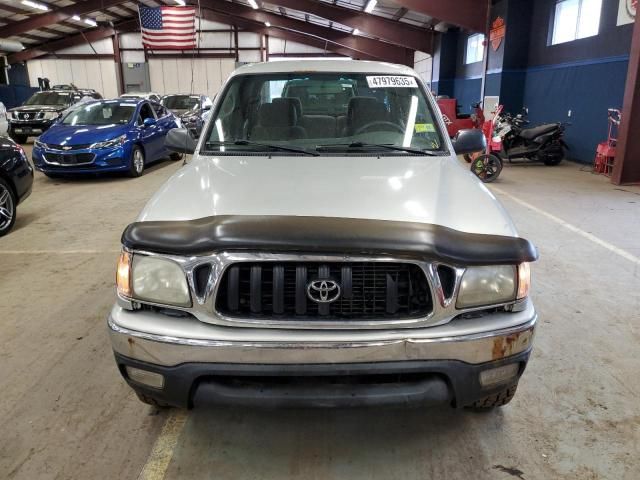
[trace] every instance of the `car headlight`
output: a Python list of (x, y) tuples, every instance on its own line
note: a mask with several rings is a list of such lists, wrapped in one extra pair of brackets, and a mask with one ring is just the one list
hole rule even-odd
[(90, 148), (94, 148), (98, 149), (105, 148), (111, 148), (121, 146), (125, 143), (127, 138), (125, 133), (120, 136), (110, 140), (99, 142), (92, 144)]
[(9, 113), (8, 117), (12, 119), (17, 119), (18, 117), (17, 112), (9, 112)]
[(34, 148), (47, 148), (47, 145), (44, 143), (36, 139), (33, 144), (34, 146)]
[(118, 293), (126, 298), (160, 304), (187, 307), (191, 306), (191, 298), (185, 273), (179, 264), (167, 258), (144, 255), (135, 255), (122, 251), (118, 263), (116, 278)]
[(53, 111), (54, 112), (44, 112), (42, 118), (46, 120), (50, 120), (57, 119), (60, 114), (61, 113), (57, 112)]
[[(467, 268), (462, 277), (456, 304), (456, 308), (464, 308), (498, 304), (512, 302), (519, 298), (520, 293), (519, 275), (520, 267), (513, 265), (497, 265), (493, 266), (480, 266)], [(528, 295), (528, 287), (529, 281), (527, 277), (525, 290), (523, 278), (523, 293)]]

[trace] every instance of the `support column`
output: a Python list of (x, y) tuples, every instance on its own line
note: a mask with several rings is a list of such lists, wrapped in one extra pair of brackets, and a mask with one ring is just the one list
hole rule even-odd
[(636, 132), (640, 132), (640, 93), (638, 89), (640, 77), (640, 28), (638, 16), (636, 16), (633, 32), (629, 62), (622, 113), (622, 120), (618, 137), (616, 157), (612, 174), (611, 182), (618, 185), (623, 184), (640, 183), (640, 135)]
[(116, 70), (116, 74), (118, 85), (118, 94), (121, 95), (125, 93), (124, 82), (122, 67), (121, 54), (119, 44), (119, 37), (117, 32), (111, 37), (112, 41), (114, 57), (113, 56)]

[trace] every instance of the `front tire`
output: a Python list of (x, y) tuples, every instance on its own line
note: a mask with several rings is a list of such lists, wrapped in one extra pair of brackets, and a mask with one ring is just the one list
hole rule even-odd
[(483, 154), (474, 159), (471, 165), (471, 171), (480, 179), (485, 183), (490, 183), (497, 179), (500, 174), (503, 167), (503, 164), (500, 158), (492, 154)]
[(178, 161), (183, 159), (184, 155), (180, 153), (175, 153), (175, 152), (170, 154), (170, 159), (173, 161)]
[(17, 199), (10, 185), (5, 180), (0, 178), (0, 237), (6, 235), (14, 226), (16, 218), (16, 211)]
[(474, 411), (483, 412), (490, 411), (498, 407), (506, 406), (514, 397), (517, 389), (517, 383), (501, 391), (485, 397), (465, 407)]
[(142, 150), (139, 146), (134, 146), (132, 150), (130, 165), (129, 170), (129, 176), (134, 178), (139, 177), (143, 174), (144, 168), (144, 154)]

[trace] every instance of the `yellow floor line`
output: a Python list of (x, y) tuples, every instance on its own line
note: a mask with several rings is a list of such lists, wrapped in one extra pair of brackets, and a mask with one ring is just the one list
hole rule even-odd
[(179, 438), (187, 419), (188, 415), (187, 411), (180, 409), (175, 409), (170, 412), (160, 434), (154, 444), (151, 452), (143, 468), (138, 477), (138, 480), (163, 480), (172, 457)]
[(618, 255), (635, 264), (640, 265), (640, 258), (592, 234), (583, 230), (576, 226), (563, 220), (562, 219), (508, 193), (497, 187), (493, 186), (490, 189), (496, 192), (507, 197), (517, 203), (547, 218), (552, 221), (577, 234), (606, 249)]

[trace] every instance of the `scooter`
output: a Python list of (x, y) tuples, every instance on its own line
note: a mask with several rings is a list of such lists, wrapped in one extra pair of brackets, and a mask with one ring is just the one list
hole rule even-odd
[(502, 139), (502, 149), (500, 156), (511, 163), (516, 159), (528, 161), (539, 161), (549, 166), (558, 165), (562, 160), (568, 147), (563, 139), (564, 133), (567, 123), (556, 123), (546, 124), (530, 128), (523, 128), (528, 122), (521, 113), (513, 117), (506, 113), (501, 118), (495, 129), (495, 135)]

